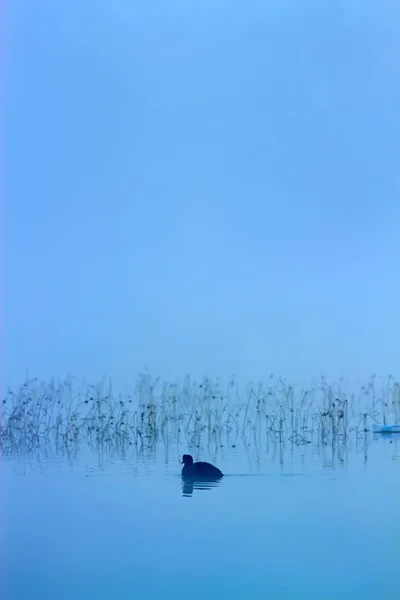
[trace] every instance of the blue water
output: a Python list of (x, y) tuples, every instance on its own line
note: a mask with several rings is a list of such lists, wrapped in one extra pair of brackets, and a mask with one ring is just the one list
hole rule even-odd
[[(342, 600), (354, 598), (392, 600), (399, 599), (400, 517), (400, 439), (372, 438), (367, 446), (337, 453), (330, 448), (287, 448), (273, 456), (261, 457), (250, 449), (236, 448), (213, 455), (217, 465), (227, 474), (220, 484), (203, 489), (183, 490), (177, 449), (119, 456), (80, 451), (74, 456), (25, 456), (3, 458), (1, 463), (2, 493), (1, 597), (5, 600), (152, 599), (161, 598), (251, 599)], [(200, 458), (206, 460), (211, 457), (205, 451)]]

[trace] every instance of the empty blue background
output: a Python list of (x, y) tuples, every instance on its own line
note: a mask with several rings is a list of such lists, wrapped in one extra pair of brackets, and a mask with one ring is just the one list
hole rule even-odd
[(362, 378), (375, 372), (386, 375), (398, 366), (400, 277), (398, 273), (400, 208), (399, 200), (400, 10), (395, 1), (262, 1), (142, 2), (99, 0), (72, 2), (17, 0), (7, 5), (4, 24), (4, 269), (4, 384), (20, 381), (26, 372), (46, 378), (70, 373), (96, 381), (106, 373), (122, 384), (131, 381), (144, 366), (162, 376), (215, 374), (254, 377), (273, 371), (299, 381), (321, 374)]

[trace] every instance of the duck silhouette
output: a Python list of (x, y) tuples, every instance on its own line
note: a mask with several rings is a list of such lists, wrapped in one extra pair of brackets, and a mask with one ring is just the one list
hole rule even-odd
[(182, 464), (184, 465), (182, 469), (182, 477), (188, 479), (196, 481), (214, 481), (219, 479), (224, 476), (222, 472), (218, 468), (211, 464), (207, 462), (193, 462), (193, 457), (185, 453), (182, 458)]

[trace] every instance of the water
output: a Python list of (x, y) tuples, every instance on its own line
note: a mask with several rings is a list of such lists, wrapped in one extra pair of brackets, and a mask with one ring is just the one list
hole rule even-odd
[[(358, 597), (394, 600), (399, 597), (398, 561), (400, 554), (400, 439), (394, 437), (370, 439), (370, 443), (334, 453), (331, 448), (289, 448), (270, 456), (259, 456), (254, 448), (220, 449), (215, 463), (227, 474), (220, 484), (183, 489), (178, 458), (187, 448), (172, 448), (120, 456), (81, 451), (73, 457), (49, 455), (2, 458), (2, 540), (1, 597), (5, 600), (129, 599), (142, 600), (161, 598), (255, 599), (345, 600)], [(206, 460), (212, 457), (204, 451), (201, 458)]]

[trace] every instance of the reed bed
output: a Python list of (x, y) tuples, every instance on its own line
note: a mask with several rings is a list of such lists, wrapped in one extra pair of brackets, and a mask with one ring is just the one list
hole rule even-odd
[(357, 391), (349, 391), (343, 380), (331, 384), (323, 377), (312, 382), (308, 389), (297, 389), (284, 380), (270, 375), (266, 380), (240, 387), (233, 378), (223, 387), (219, 381), (206, 378), (197, 383), (189, 376), (174, 382), (162, 381), (142, 372), (130, 394), (115, 393), (111, 383), (95, 385), (85, 384), (70, 376), (63, 381), (40, 382), (36, 379), (27, 379), (16, 391), (10, 389), (2, 401), (0, 409), (0, 450), (3, 454), (33, 452), (43, 448), (50, 448), (54, 451), (76, 450), (84, 444), (98, 449), (125, 450), (129, 447), (151, 449), (160, 444), (182, 444), (189, 448), (199, 448), (205, 444), (217, 448), (251, 444), (275, 449), (284, 445), (301, 446), (309, 444), (321, 446), (336, 444), (342, 448), (349, 440), (362, 440), (369, 432), (373, 422), (387, 423), (400, 421), (400, 384), (391, 377), (381, 380), (374, 376)]

